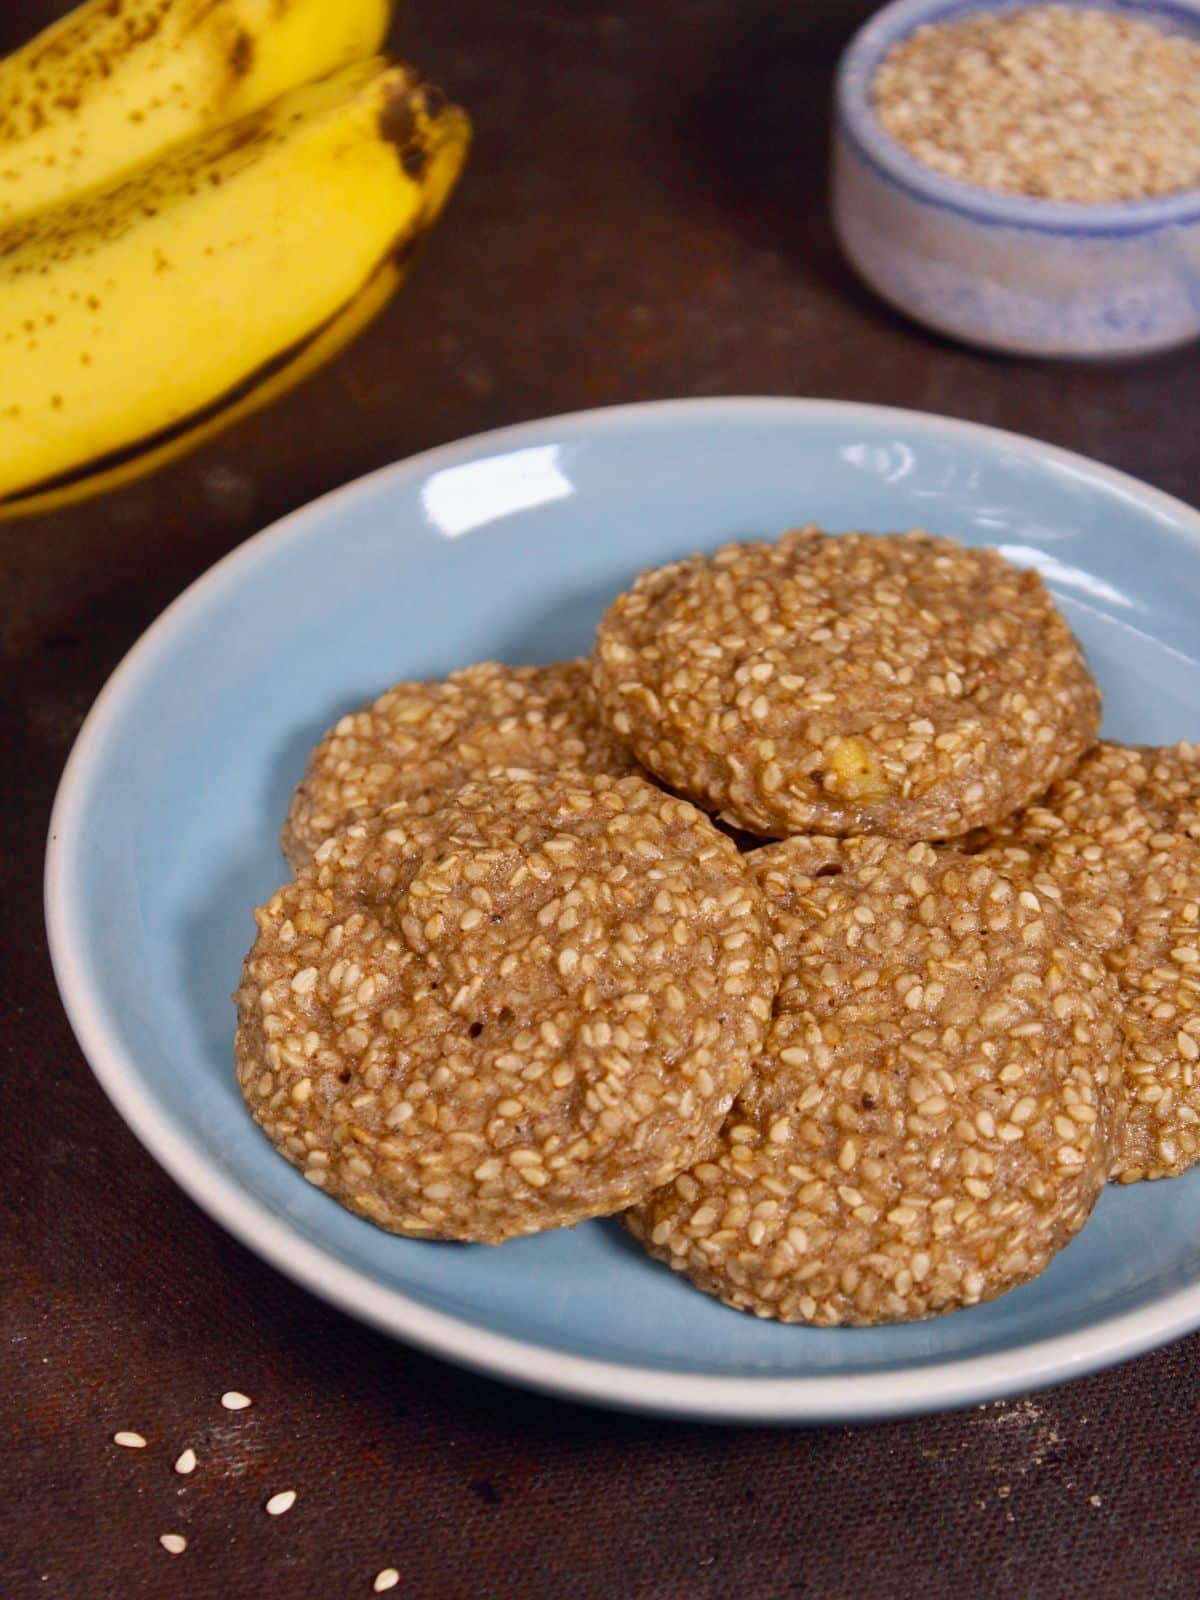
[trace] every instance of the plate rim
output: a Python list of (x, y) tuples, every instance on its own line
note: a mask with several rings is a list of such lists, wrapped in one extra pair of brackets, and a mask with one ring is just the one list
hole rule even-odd
[(1200, 1326), (1200, 1282), (1088, 1327), (993, 1353), (841, 1376), (767, 1377), (676, 1372), (569, 1353), (479, 1326), (385, 1286), (303, 1235), (219, 1168), (206, 1164), (185, 1130), (141, 1079), (135, 1054), (122, 1046), (108, 1017), (102, 992), (87, 980), (79, 879), (71, 869), (82, 835), (83, 804), (124, 703), (151, 674), (181, 625), (277, 548), (310, 532), (334, 509), (371, 497), (383, 485), (426, 476), (447, 466), (559, 435), (721, 415), (803, 421), (831, 416), (930, 428), (1068, 468), (1157, 510), (1200, 548), (1200, 512), (1164, 491), (1076, 452), (1015, 432), (921, 410), (834, 399), (742, 395), (638, 402), (572, 411), (473, 434), (382, 466), (307, 502), (243, 541), (192, 581), (147, 627), (110, 673), (76, 736), (59, 781), (49, 821), (44, 877), (44, 909), (51, 960), (59, 994), (81, 1053), (118, 1114), (151, 1156), (201, 1209), (276, 1270), (346, 1313), (445, 1360), (545, 1393), (622, 1410), (712, 1422), (795, 1424), (877, 1420), (984, 1403), (1056, 1384), (1116, 1364), (1173, 1340)]

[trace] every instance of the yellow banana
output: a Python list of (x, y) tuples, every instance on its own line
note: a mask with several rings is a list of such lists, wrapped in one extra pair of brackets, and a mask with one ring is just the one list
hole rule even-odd
[(178, 142), (245, 115), (290, 89), (377, 51), (389, 24), (389, 0), (89, 0), (0, 63), (0, 224), (109, 180)]
[(256, 113), (169, 152), (122, 183), (12, 223), (0, 238), (0, 516), (43, 509), (128, 478), (189, 447), (295, 383), (353, 335), (395, 288), (410, 250), (436, 219), (457, 177), (470, 139), (467, 117), (409, 71), (373, 58), (286, 95)]
[(357, 296), (314, 334), (185, 421), (159, 430), (124, 450), (119, 449), (73, 473), (67, 473), (33, 491), (0, 500), (0, 522), (58, 510), (94, 496), (119, 489), (199, 447), (208, 440), (295, 387), (332, 358), (359, 334), (383, 307), (404, 277), (402, 255), (386, 262)]

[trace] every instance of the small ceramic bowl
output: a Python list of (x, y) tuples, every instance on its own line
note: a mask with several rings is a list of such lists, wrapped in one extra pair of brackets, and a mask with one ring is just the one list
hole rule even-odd
[[(888, 50), (918, 27), (980, 11), (1012, 9), (1002, 0), (894, 0), (858, 32), (842, 58), (837, 79), (833, 163), (834, 221), (844, 252), (862, 277), (880, 296), (918, 321), (964, 342), (1034, 356), (1099, 358), (1143, 354), (1175, 346), (1200, 336), (1200, 187), (1145, 200), (1100, 204), (1055, 201), (997, 193), (936, 172), (913, 157), (883, 130), (872, 109), (872, 82)], [(1136, 13), (1167, 31), (1200, 38), (1200, 0), (1141, 5), (1112, 0), (1085, 0), (1088, 7)]]

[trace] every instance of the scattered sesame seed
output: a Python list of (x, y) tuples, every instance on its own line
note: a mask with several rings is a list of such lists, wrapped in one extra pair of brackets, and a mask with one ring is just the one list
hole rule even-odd
[(374, 1593), (381, 1593), (391, 1590), (399, 1583), (400, 1575), (397, 1569), (389, 1567), (381, 1570), (376, 1576), (372, 1585)]
[(183, 1535), (176, 1533), (164, 1533), (159, 1538), (159, 1542), (163, 1549), (173, 1556), (181, 1554), (187, 1549), (187, 1540)]
[(243, 1393), (231, 1390), (222, 1394), (220, 1403), (226, 1409), (232, 1411), (239, 1411), (250, 1407), (252, 1403), (251, 1399)]
[(174, 1471), (181, 1475), (189, 1475), (194, 1471), (197, 1464), (197, 1458), (194, 1450), (188, 1446), (179, 1456), (174, 1463)]
[(286, 1513), (294, 1506), (297, 1497), (296, 1491), (289, 1489), (275, 1494), (269, 1498), (265, 1504), (265, 1511), (272, 1516), (278, 1516)]
[(132, 1449), (141, 1449), (146, 1447), (147, 1441), (140, 1433), (125, 1430), (114, 1433), (113, 1442), (119, 1446)]

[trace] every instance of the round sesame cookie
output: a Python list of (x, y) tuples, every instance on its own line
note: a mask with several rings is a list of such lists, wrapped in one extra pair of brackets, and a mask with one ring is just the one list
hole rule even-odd
[(293, 868), (307, 862), (324, 839), (348, 824), (403, 799), (429, 812), (456, 788), (491, 768), (594, 772), (622, 776), (638, 771), (636, 763), (599, 717), (586, 661), (572, 660), (541, 666), (512, 667), (493, 662), (472, 665), (442, 680), (398, 683), (364, 709), (344, 716), (317, 745), (292, 800), (280, 843)]
[(593, 663), (602, 712), (642, 764), (667, 784), (739, 826), (762, 835), (881, 833), (907, 840), (948, 838), (1019, 809), (1079, 759), (1099, 728), (1100, 697), (1080, 648), (1036, 573), (1013, 568), (993, 550), (968, 548), (924, 534), (827, 536), (808, 526), (769, 542), (737, 544), (643, 574), (609, 609), (598, 630)]
[(1184, 742), (1168, 747), (1135, 746), (1101, 741), (1065, 776), (1057, 780), (1035, 804), (971, 838), (976, 846), (1011, 837), (1030, 845), (1040, 845), (1071, 832), (1092, 835), (1109, 849), (1150, 842), (1156, 834), (1174, 834), (1200, 840), (1200, 747)]
[(1188, 838), (1151, 851), (1134, 875), (1136, 896), (1124, 905), (1122, 935), (1105, 953), (1106, 964), (1115, 977), (1124, 1003), (1123, 1022), (1127, 1043), (1123, 1089), (1123, 1120), (1110, 1175), (1124, 1183), (1177, 1175), (1200, 1160), (1200, 846)]
[[(1190, 838), (1160, 834), (1114, 852), (1086, 833), (1062, 834), (1033, 853), (1039, 883), (1051, 879), (1061, 891), (1063, 902), (1087, 938), (1097, 947), (1116, 981), (1123, 1005), (1121, 1020), (1126, 1043), (1120, 1128), (1115, 1139), (1110, 1176), (1124, 1183), (1177, 1175), (1200, 1160), (1200, 846)], [(1005, 853), (1010, 862), (1017, 846), (1010, 845)]]
[(969, 846), (995, 865), (1033, 871), (1042, 887), (1056, 893), (1115, 978), (1123, 1004), (1122, 1023), (1127, 1042), (1121, 1126), (1114, 1144), (1112, 1176), (1123, 1182), (1176, 1175), (1200, 1160), (1200, 750), (1190, 745), (1155, 748), (1101, 744), (1036, 805), (995, 828), (972, 835)]
[(778, 969), (758, 892), (733, 844), (690, 805), (639, 779), (579, 778), (465, 785), (441, 808), (425, 815), (402, 803), (337, 834), (256, 914), (259, 931), (238, 988), (237, 1073), (248, 1106), (278, 1150), (327, 1192), (388, 1230), (424, 1237), (495, 1242), (623, 1209), (699, 1159), (711, 1145), (766, 1033)]
[(1065, 917), (1026, 884), (968, 856), (879, 838), (813, 838), (787, 840), (748, 858), (768, 901), (783, 977), (766, 1046), (714, 1152), (628, 1214), (629, 1225), (649, 1251), (728, 1304), (767, 1317), (825, 1325), (913, 1320), (989, 1299), (1037, 1274), (1084, 1223), (1106, 1179), (1116, 998), (1099, 962), (1085, 951)]

